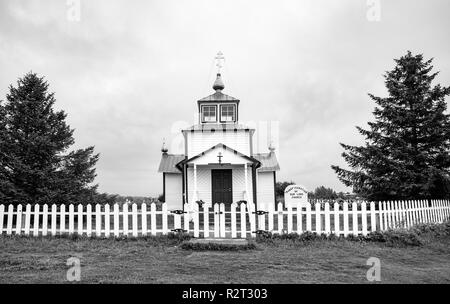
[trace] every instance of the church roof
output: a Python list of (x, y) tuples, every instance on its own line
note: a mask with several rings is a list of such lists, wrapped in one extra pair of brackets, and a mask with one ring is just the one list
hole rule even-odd
[(179, 169), (177, 169), (176, 164), (183, 160), (185, 156), (181, 154), (171, 154), (163, 153), (159, 167), (158, 172), (171, 173), (181, 173)]
[(272, 153), (260, 153), (253, 155), (253, 157), (261, 162), (261, 167), (259, 168), (259, 172), (279, 171), (280, 169), (275, 153), (271, 152)]
[(199, 100), (197, 101), (200, 102), (228, 102), (230, 101), (235, 102), (239, 102), (239, 99), (237, 99), (233, 97), (223, 93), (219, 90), (216, 91), (216, 92), (210, 95)]

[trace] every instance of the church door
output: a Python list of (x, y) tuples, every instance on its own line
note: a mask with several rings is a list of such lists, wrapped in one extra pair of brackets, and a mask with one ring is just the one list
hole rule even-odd
[(232, 169), (212, 169), (212, 204), (219, 203), (223, 203), (227, 205), (232, 203)]

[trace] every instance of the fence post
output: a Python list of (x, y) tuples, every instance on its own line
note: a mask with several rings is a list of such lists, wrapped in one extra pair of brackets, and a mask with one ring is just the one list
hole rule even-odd
[(168, 216), (167, 203), (163, 203), (162, 206), (162, 223), (163, 235), (167, 235), (168, 233)]
[(20, 235), (22, 230), (22, 206), (20, 203), (17, 207), (16, 220), (16, 226), (15, 233), (18, 235)]
[(361, 209), (362, 227), (362, 235), (365, 236), (366, 236), (368, 232), (367, 225), (367, 204), (364, 200), (361, 204)]
[(73, 234), (74, 232), (74, 206), (75, 205), (71, 204), (69, 206), (69, 235)]
[(104, 206), (105, 222), (105, 237), (110, 237), (110, 206), (111, 205), (107, 204)]
[[(265, 227), (265, 214), (260, 214), (262, 215), (258, 215), (258, 229), (261, 230), (266, 230)], [(265, 204), (261, 202), (258, 209), (262, 211), (266, 211)]]
[(231, 236), (232, 238), (236, 238), (237, 237), (236, 224), (236, 204), (234, 201), (231, 205), (231, 211), (230, 209), (231, 215)]
[(278, 229), (278, 233), (281, 234), (282, 234), (283, 230), (283, 220), (284, 222), (283, 215), (283, 206), (281, 202), (279, 202), (277, 206), (278, 219), (277, 221)]
[(331, 233), (330, 220), (330, 213), (329, 202), (325, 202), (324, 214), (325, 218), (325, 232), (326, 234), (330, 234)]
[(252, 213), (256, 211), (255, 205), (249, 201), (248, 206), (250, 206), (250, 209), (248, 209), (249, 220), (250, 224), (250, 232), (252, 237), (255, 237), (256, 235), (255, 230), (256, 232), (256, 214)]
[[(208, 238), (209, 236), (209, 205), (208, 203), (204, 203), (202, 207), (203, 207), (203, 226), (204, 224), (203, 231), (203, 236), (204, 238)], [(241, 208), (243, 208), (242, 205)]]
[(335, 202), (333, 207), (334, 221), (334, 232), (336, 236), (339, 236), (340, 234), (339, 212), (339, 203)]
[(312, 224), (311, 217), (312, 213), (311, 206), (312, 203), (308, 202), (306, 206), (306, 230), (310, 232), (312, 232)]
[(119, 225), (120, 221), (119, 220), (119, 207), (118, 203), (115, 203), (114, 206), (114, 215), (113, 219), (114, 223), (113, 222), (114, 230), (114, 235), (115, 237), (119, 237)]
[(66, 230), (66, 221), (65, 223), (66, 217), (65, 219), (66, 215), (65, 206), (66, 205), (62, 204), (60, 206), (60, 235), (64, 234)]
[(0, 206), (0, 236), (3, 232), (4, 218), (4, 214), (5, 208), (3, 204), (1, 205)]
[(138, 220), (137, 205), (138, 204), (134, 203), (132, 205), (132, 233), (133, 237), (137, 237), (138, 235)]
[(358, 219), (357, 204), (358, 203), (354, 202), (352, 204), (352, 223), (353, 229), (352, 227), (353, 232), (352, 232), (355, 236), (358, 235)]
[(51, 232), (52, 236), (55, 236), (57, 231), (57, 208), (56, 204), (53, 204), (51, 210)]
[(349, 234), (349, 215), (348, 206), (348, 202), (344, 202), (343, 205), (343, 223), (344, 235), (346, 238)]
[(88, 237), (91, 237), (92, 233), (92, 205), (90, 204), (89, 203), (86, 207), (86, 233)]
[(83, 233), (83, 207), (80, 203), (78, 206), (78, 215), (77, 219), (78, 223), (78, 227), (77, 231), (78, 235), (82, 235)]
[(11, 203), (8, 207), (7, 225), (7, 235), (11, 235), (12, 233), (13, 214), (13, 208), (14, 208), (12, 204)]
[[(148, 235), (147, 234), (147, 206), (145, 202), (144, 201), (141, 205), (141, 234), (144, 236)], [(163, 216), (164, 218), (164, 215)]]
[(185, 229), (187, 234), (188, 233), (190, 232), (189, 222), (190, 218), (190, 207), (188, 203), (186, 203), (184, 209), (185, 210), (187, 210), (186, 214), (185, 212), (183, 217), (184, 227), (184, 231)]
[[(25, 221), (24, 230), (24, 234), (28, 236), (30, 234), (31, 210), (31, 205), (29, 204), (26, 205)], [(2, 230), (3, 226), (2, 221), (3, 223), (3, 214), (1, 210), (0, 211), (0, 218), (1, 216), (0, 223), (0, 234), (2, 234)], [(0, 207), (1, 209), (1, 205)]]
[(246, 207), (245, 203), (241, 203), (240, 206), (240, 218), (241, 238), (245, 238), (247, 237), (246, 226), (247, 228), (246, 217)]

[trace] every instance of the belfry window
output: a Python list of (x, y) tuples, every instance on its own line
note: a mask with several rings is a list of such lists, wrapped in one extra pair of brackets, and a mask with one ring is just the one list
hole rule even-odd
[(203, 122), (216, 122), (217, 120), (216, 106), (203, 106), (202, 109), (202, 117)]
[(221, 121), (224, 122), (234, 122), (236, 117), (235, 105), (221, 105)]

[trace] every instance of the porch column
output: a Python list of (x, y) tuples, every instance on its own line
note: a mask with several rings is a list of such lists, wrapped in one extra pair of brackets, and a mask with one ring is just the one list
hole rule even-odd
[(244, 171), (245, 187), (245, 198), (244, 198), (247, 202), (248, 203), (249, 196), (248, 187), (248, 169), (247, 171), (248, 167), (246, 162), (244, 165)]
[(194, 186), (193, 203), (194, 203), (198, 200), (197, 193), (197, 166), (194, 162), (193, 168), (194, 172), (193, 170), (194, 178)]

